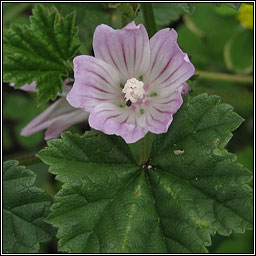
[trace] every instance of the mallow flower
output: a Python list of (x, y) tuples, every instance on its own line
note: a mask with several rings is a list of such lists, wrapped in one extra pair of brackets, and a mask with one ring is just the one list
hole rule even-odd
[[(21, 135), (25, 136), (29, 136), (41, 130), (47, 129), (45, 133), (44, 139), (47, 140), (59, 137), (62, 131), (66, 130), (69, 127), (74, 124), (84, 122), (88, 120), (89, 113), (83, 111), (83, 110), (72, 107), (67, 101), (66, 98), (67, 93), (70, 91), (71, 87), (66, 84), (74, 79), (67, 78), (64, 82), (61, 94), (58, 95), (61, 97), (52, 104), (44, 111), (40, 114), (34, 119), (25, 127), (21, 130)], [(35, 81), (30, 84), (26, 84), (18, 89), (33, 92), (37, 92), (36, 85)], [(11, 83), (10, 85), (12, 86), (15, 84)]]
[(89, 125), (93, 128), (101, 131), (107, 134), (113, 134), (121, 136), (128, 143), (133, 143), (144, 137), (148, 132), (159, 134), (167, 132), (168, 128), (173, 120), (173, 116), (183, 103), (181, 93), (187, 90), (185, 82), (194, 74), (195, 69), (188, 57), (180, 48), (177, 43), (177, 34), (174, 29), (163, 29), (156, 33), (150, 40), (145, 27), (141, 24), (137, 26), (133, 21), (120, 30), (115, 30), (108, 26), (103, 24), (98, 26), (95, 31), (93, 39), (93, 46), (95, 57), (85, 55), (81, 55), (74, 58), (74, 84), (67, 96), (68, 102), (74, 107), (90, 113), (89, 118)]

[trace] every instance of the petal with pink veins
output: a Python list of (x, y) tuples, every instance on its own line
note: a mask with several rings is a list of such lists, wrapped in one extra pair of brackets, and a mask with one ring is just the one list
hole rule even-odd
[(145, 28), (142, 24), (136, 26), (134, 22), (130, 22), (127, 26), (120, 30), (115, 30), (108, 26), (103, 24), (98, 26), (95, 31), (93, 41), (93, 47), (96, 58), (103, 60), (108, 63), (116, 69), (120, 74), (121, 78), (121, 82), (125, 82), (130, 78), (138, 78), (146, 72), (149, 66), (150, 60), (150, 53), (149, 40), (147, 32)]
[(103, 103), (95, 107), (90, 114), (89, 119), (89, 125), (96, 130), (100, 130), (107, 134), (113, 134), (121, 136), (127, 143), (133, 143), (142, 138), (146, 135), (147, 131), (147, 127), (141, 127), (137, 120), (136, 113), (129, 108), (124, 107), (124, 108), (108, 102), (109, 103)]
[(91, 112), (94, 107), (104, 102), (111, 101), (115, 101), (120, 98), (122, 100), (122, 91), (120, 85), (120, 78), (116, 70), (110, 65), (103, 61), (87, 55), (79, 55), (74, 60), (74, 73), (75, 81), (73, 86), (67, 96), (67, 100), (73, 107), (77, 108), (81, 108), (85, 111)]
[(25, 136), (29, 136), (41, 130), (47, 129), (45, 136), (45, 140), (47, 140), (58, 137), (61, 133), (61, 132), (65, 130), (70, 126), (74, 124), (79, 123), (88, 119), (89, 113), (83, 111), (83, 110), (74, 108), (68, 103), (63, 96), (50, 106), (33, 120), (25, 127), (21, 130), (21, 135)]
[(148, 98), (147, 104), (141, 105), (140, 109), (142, 109), (142, 114), (138, 115), (138, 119), (139, 125), (143, 127), (147, 127), (147, 130), (155, 134), (159, 134), (167, 132), (170, 125), (173, 119), (173, 114), (175, 114), (182, 104), (183, 100), (181, 95), (182, 87), (181, 87), (171, 92), (173, 93), (167, 92), (162, 95), (157, 95), (153, 97)]
[(121, 136), (128, 143), (133, 143), (142, 138), (149, 132), (158, 134), (167, 132), (175, 114), (183, 103), (182, 94), (188, 92), (188, 86), (186, 82), (193, 74), (195, 70), (188, 57), (179, 47), (177, 43), (177, 34), (174, 30), (166, 29), (161, 30), (152, 37), (149, 42), (147, 33), (143, 25), (136, 26), (133, 21), (121, 30), (115, 30), (106, 25), (101, 25), (97, 27), (94, 34), (93, 45), (96, 58), (88, 56), (79, 56), (75, 58), (74, 63), (75, 82), (73, 87), (67, 97), (71, 105), (84, 110), (90, 112), (89, 121), (90, 126), (107, 134), (113, 134)]
[(153, 36), (150, 40), (150, 45), (151, 55), (150, 66), (147, 73), (144, 75), (145, 88), (151, 93), (156, 90), (159, 90), (163, 88), (168, 88), (171, 90), (181, 86), (183, 87), (183, 82), (187, 81), (194, 73), (195, 69), (189, 60), (188, 56), (181, 50), (177, 43), (177, 34), (175, 30), (171, 29), (162, 29)]

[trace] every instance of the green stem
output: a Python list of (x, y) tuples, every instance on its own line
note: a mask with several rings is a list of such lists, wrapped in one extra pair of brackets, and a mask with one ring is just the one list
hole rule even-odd
[(129, 144), (129, 146), (137, 163), (140, 165), (142, 165), (146, 164), (149, 159), (150, 154), (153, 140), (153, 134), (149, 133), (146, 136), (137, 142), (132, 144)]
[(154, 13), (152, 5), (152, 3), (143, 3), (142, 6), (144, 20), (145, 24), (149, 37), (152, 37), (157, 31), (155, 20)]
[(197, 70), (196, 73), (196, 74), (200, 76), (199, 79), (213, 80), (226, 81), (238, 83), (247, 84), (253, 84), (253, 76), (249, 76), (234, 74), (229, 74), (213, 72), (201, 71)]
[(19, 161), (20, 166), (21, 165), (28, 166), (36, 163), (40, 163), (42, 161), (33, 154), (21, 154), (23, 155), (17, 154), (13, 154), (15, 155), (10, 155), (4, 158), (4, 161), (6, 161), (14, 159), (18, 161)]

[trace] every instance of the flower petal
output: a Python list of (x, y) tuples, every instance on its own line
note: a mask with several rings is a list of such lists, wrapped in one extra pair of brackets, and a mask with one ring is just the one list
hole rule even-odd
[[(24, 91), (35, 92), (37, 92), (36, 85), (36, 81), (34, 81), (30, 84), (26, 84), (18, 88), (14, 88), (16, 89), (20, 89)], [(9, 85), (13, 87), (14, 87), (14, 83), (10, 83)]]
[(116, 70), (110, 65), (103, 61), (90, 56), (84, 55), (79, 55), (74, 60), (74, 70), (75, 82), (67, 97), (68, 102), (75, 108), (81, 108), (85, 111), (90, 112), (94, 107), (103, 102), (108, 101), (114, 101), (118, 98), (122, 99), (122, 91), (120, 87), (120, 79), (118, 74)]
[(103, 60), (108, 63), (120, 72), (121, 78), (121, 82), (125, 82), (131, 78), (138, 78), (145, 73), (149, 66), (150, 60), (150, 53), (149, 40), (147, 32), (145, 28), (142, 24), (136, 26), (134, 22), (132, 22), (120, 30), (115, 30), (108, 26), (103, 24), (98, 26), (95, 31), (93, 41), (93, 47), (96, 58)]
[(63, 93), (58, 93), (58, 96), (62, 96), (66, 97), (71, 88), (72, 87), (68, 85), (69, 83), (74, 82), (74, 79), (72, 78), (66, 78), (63, 83), (62, 92)]
[[(64, 82), (63, 81), (62, 93), (58, 93), (58, 96), (66, 96), (69, 91), (70, 91), (71, 87), (67, 85), (69, 83), (74, 81), (74, 79), (70, 78), (66, 78)], [(38, 89), (36, 89), (36, 81), (34, 81), (30, 84), (26, 84), (18, 88), (14, 88), (16, 89), (20, 89), (24, 91), (34, 92), (38, 92)], [(13, 87), (14, 87), (14, 83), (10, 83), (9, 85)]]
[(181, 94), (183, 87), (179, 87), (170, 93), (169, 91), (164, 92), (164, 90), (160, 91), (164, 94), (159, 94), (156, 96), (149, 98), (146, 102), (141, 108), (143, 111), (141, 115), (138, 118), (139, 126), (146, 127), (148, 131), (158, 134), (167, 132), (170, 125), (173, 119), (173, 114), (177, 112), (181, 105), (182, 105), (183, 101)]
[(127, 143), (133, 143), (142, 138), (147, 134), (147, 130), (141, 127), (137, 122), (136, 113), (134, 113), (128, 108), (122, 108), (112, 103), (102, 103), (94, 108), (90, 114), (89, 119), (89, 125), (96, 130), (100, 130), (106, 134), (113, 134), (121, 136)]
[(183, 87), (182, 92), (182, 94), (187, 94), (189, 91), (189, 87), (188, 83), (184, 82), (183, 84), (182, 82)]
[(89, 113), (82, 111), (83, 110), (73, 108), (66, 100), (64, 97), (59, 99), (33, 120), (21, 131), (21, 135), (25, 136), (29, 136), (41, 130), (47, 129), (45, 136), (45, 139), (48, 140), (52, 138), (58, 137), (62, 131), (66, 129), (70, 126), (77, 123), (87, 120)]
[(88, 120), (89, 114), (88, 112), (84, 112), (83, 110), (79, 109), (74, 109), (74, 107), (72, 111), (68, 113), (64, 113), (56, 119), (56, 121), (51, 124), (48, 128), (45, 134), (45, 140), (49, 140), (50, 139), (59, 137), (61, 133), (69, 127), (75, 124), (83, 122)]
[(188, 56), (181, 50), (177, 43), (177, 34), (175, 30), (171, 29), (163, 29), (154, 35), (150, 40), (150, 46), (151, 54), (150, 67), (145, 77), (145, 89), (150, 92), (160, 88), (183, 86), (182, 83), (189, 79), (193, 74), (195, 72), (195, 68), (189, 60)]

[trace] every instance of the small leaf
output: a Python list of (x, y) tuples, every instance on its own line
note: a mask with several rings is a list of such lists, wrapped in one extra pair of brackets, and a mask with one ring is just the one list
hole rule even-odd
[(31, 171), (22, 166), (18, 166), (18, 161), (11, 160), (11, 161), (4, 162), (3, 167), (3, 249), (4, 253), (35, 253), (39, 252), (39, 243), (50, 241), (54, 233), (52, 227), (44, 221), (49, 212), (49, 206), (51, 203), (50, 197), (41, 189), (34, 186), (36, 175)]
[(49, 141), (48, 147), (38, 153), (39, 158), (51, 167), (49, 171), (56, 175), (56, 179), (64, 183), (62, 188), (57, 195), (48, 221), (58, 228), (59, 250), (72, 253), (205, 253), (211, 244), (211, 236), (217, 233), (227, 236), (233, 231), (240, 233), (252, 228), (253, 215), (252, 202), (252, 190), (247, 184), (251, 179), (251, 173), (236, 162), (236, 157), (224, 149), (232, 135), (232, 131), (238, 127), (243, 119), (233, 111), (231, 106), (219, 103), (219, 97), (204, 94), (191, 99), (185, 95), (183, 107), (175, 114), (173, 123), (166, 134), (156, 135), (153, 144), (150, 160), (147, 164), (141, 166), (136, 163), (127, 144), (119, 137), (105, 135), (98, 132), (88, 132), (82, 137), (67, 132), (62, 134), (62, 138)]
[(30, 17), (30, 25), (14, 25), (5, 33), (3, 42), (4, 54), (4, 82), (13, 82), (17, 88), (25, 84), (29, 84), (36, 80), (36, 86), (38, 90), (39, 101), (43, 102), (49, 99), (54, 100), (59, 92), (62, 92), (63, 78), (68, 76), (72, 69), (71, 59), (76, 53), (79, 46), (77, 37), (78, 31), (74, 24), (75, 17), (73, 13), (64, 18), (60, 16), (56, 9), (49, 9), (41, 5), (37, 4), (33, 11), (33, 16)]

